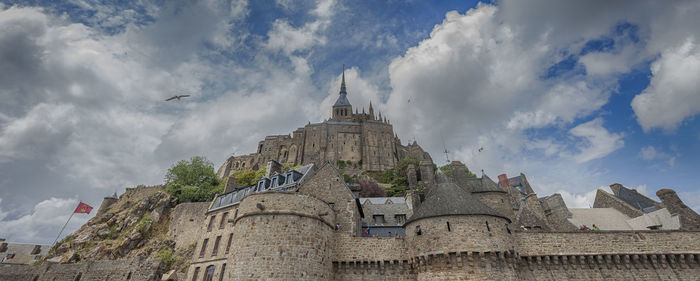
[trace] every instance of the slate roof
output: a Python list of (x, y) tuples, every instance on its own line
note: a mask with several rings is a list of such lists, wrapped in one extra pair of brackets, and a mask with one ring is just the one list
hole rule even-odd
[[(292, 170), (299, 174), (292, 177), (292, 180), (285, 182), (277, 186), (271, 186), (270, 179), (262, 177), (258, 182), (265, 181), (266, 184), (264, 188), (257, 184), (250, 186), (239, 187), (232, 191), (217, 196), (209, 209), (209, 211), (222, 208), (236, 204), (240, 202), (244, 198), (250, 194), (259, 192), (272, 191), (286, 191), (290, 188), (295, 187), (298, 183), (302, 181), (309, 171), (313, 168), (314, 164), (309, 164)], [(289, 172), (291, 171), (286, 171), (285, 174)], [(278, 175), (276, 174), (273, 178)]]
[(348, 99), (347, 100), (347, 96), (345, 93), (341, 93), (333, 106), (335, 107), (340, 106), (349, 106), (351, 105)]
[(448, 179), (443, 173), (438, 170), (437, 181), (438, 183), (436, 187), (414, 212), (412, 216), (408, 220), (406, 224), (420, 219), (443, 216), (454, 215), (486, 215), (500, 217), (510, 221), (509, 219), (484, 204), (467, 192)]
[(364, 197), (360, 198), (360, 204), (365, 204), (366, 201), (370, 201), (371, 204), (386, 204), (387, 200), (392, 200), (390, 201), (394, 204), (405, 204), (405, 198), (403, 197)]
[(633, 189), (629, 189), (621, 185), (612, 185), (611, 188), (616, 196), (623, 201), (636, 208), (644, 212), (644, 213), (648, 213), (657, 210), (657, 206), (653, 200), (639, 193)]
[(487, 176), (485, 175), (481, 178), (468, 178), (457, 183), (466, 191), (472, 193), (495, 192), (499, 192), (506, 193), (506, 191), (501, 188), (492, 180)]

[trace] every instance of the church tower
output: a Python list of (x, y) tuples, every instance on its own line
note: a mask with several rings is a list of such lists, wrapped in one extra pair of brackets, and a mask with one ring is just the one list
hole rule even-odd
[(339, 96), (332, 108), (332, 119), (336, 121), (344, 121), (352, 119), (352, 106), (347, 98), (347, 94), (345, 82), (344, 69), (344, 64), (343, 66), (342, 81), (340, 89)]

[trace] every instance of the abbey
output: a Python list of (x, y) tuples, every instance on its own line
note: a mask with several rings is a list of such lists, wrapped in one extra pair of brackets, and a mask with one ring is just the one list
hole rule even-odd
[(218, 169), (217, 174), (220, 178), (226, 178), (232, 171), (241, 170), (256, 170), (266, 164), (271, 159), (283, 164), (302, 165), (327, 162), (336, 163), (343, 160), (350, 167), (368, 171), (380, 171), (394, 168), (400, 158), (408, 157), (420, 160), (433, 160), (415, 143), (406, 146), (402, 145), (391, 124), (379, 111), (377, 115), (370, 101), (368, 113), (363, 107), (361, 113), (356, 107), (354, 110), (348, 99), (344, 71), (343, 74), (339, 95), (332, 108), (332, 117), (320, 123), (310, 123), (302, 128), (298, 128), (291, 135), (280, 135), (268, 136), (258, 144), (256, 152), (251, 154), (231, 157)]

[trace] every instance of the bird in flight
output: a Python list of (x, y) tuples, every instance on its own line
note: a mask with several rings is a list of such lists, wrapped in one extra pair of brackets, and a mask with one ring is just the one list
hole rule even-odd
[(164, 101), (170, 101), (175, 99), (180, 100), (181, 98), (190, 97), (190, 95), (176, 95), (174, 96), (169, 98)]
[(478, 149), (478, 152), (481, 152), (485, 149), (482, 147)]

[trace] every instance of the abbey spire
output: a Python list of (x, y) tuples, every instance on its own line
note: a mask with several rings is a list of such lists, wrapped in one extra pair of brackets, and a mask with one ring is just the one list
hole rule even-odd
[(345, 65), (343, 64), (342, 78), (339, 96), (333, 106), (332, 110), (332, 118), (336, 120), (352, 118), (352, 107), (347, 97), (347, 93), (345, 81), (345, 77), (344, 73)]

